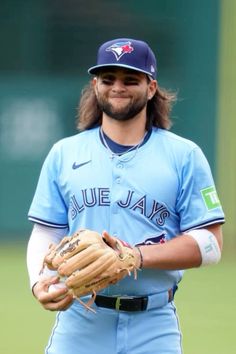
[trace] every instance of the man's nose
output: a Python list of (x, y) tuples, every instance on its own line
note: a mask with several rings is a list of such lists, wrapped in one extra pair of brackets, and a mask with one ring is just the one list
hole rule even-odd
[(118, 80), (118, 79), (114, 81), (112, 89), (114, 90), (112, 91), (120, 92), (125, 90), (126, 88), (122, 80)]

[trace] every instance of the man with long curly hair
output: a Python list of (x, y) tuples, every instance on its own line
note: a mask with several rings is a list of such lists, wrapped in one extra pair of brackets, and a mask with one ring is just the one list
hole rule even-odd
[[(170, 113), (176, 98), (175, 94), (159, 87), (157, 80), (156, 56), (146, 42), (128, 38), (110, 40), (100, 46), (96, 65), (88, 70), (92, 77), (88, 85), (83, 90), (78, 109), (78, 134), (61, 140), (53, 146), (43, 165), (38, 184), (29, 212), (29, 220), (35, 222), (28, 246), (27, 261), (33, 294), (46, 310), (58, 311), (57, 319), (46, 350), (46, 354), (178, 354), (182, 353), (181, 334), (174, 302), (174, 296), (181, 280), (185, 269), (214, 264), (220, 261), (222, 245), (221, 225), (224, 221), (224, 214), (217, 193), (209, 165), (202, 151), (196, 144), (169, 131), (171, 126)], [(138, 279), (128, 276), (97, 293), (93, 307), (96, 313), (88, 311), (68, 293), (65, 287), (49, 291), (49, 287), (59, 280), (54, 276), (40, 277), (39, 273), (45, 253), (51, 243), (57, 243), (66, 235), (72, 235), (77, 229), (91, 229), (102, 234), (106, 233), (126, 242), (134, 249), (139, 260)]]

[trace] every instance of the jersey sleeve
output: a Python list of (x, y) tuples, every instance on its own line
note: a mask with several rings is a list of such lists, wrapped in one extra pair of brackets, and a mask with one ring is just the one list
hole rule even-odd
[(52, 148), (45, 160), (43, 165), (41, 171), (35, 193), (29, 210), (28, 217), (29, 220), (35, 222), (48, 226), (60, 228), (64, 228), (68, 227), (67, 211), (67, 207), (60, 192), (58, 185), (58, 180), (60, 168), (60, 150), (57, 143)]
[(182, 169), (182, 173), (180, 177), (181, 181), (181, 187), (179, 191), (177, 203), (177, 211), (180, 217), (180, 228), (182, 232), (195, 228), (199, 228), (216, 223), (224, 223), (224, 214), (217, 193), (209, 164), (205, 156), (199, 147), (195, 147), (187, 157)]

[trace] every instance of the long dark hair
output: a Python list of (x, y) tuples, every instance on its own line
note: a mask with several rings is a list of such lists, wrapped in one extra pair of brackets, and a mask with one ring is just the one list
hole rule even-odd
[[(152, 99), (148, 101), (147, 106), (147, 118), (146, 127), (147, 131), (151, 126), (157, 127), (168, 130), (171, 126), (170, 112), (171, 112), (173, 104), (176, 100), (176, 94), (168, 91), (157, 86), (156, 92)], [(102, 123), (102, 112), (98, 106), (97, 100), (92, 83), (92, 81), (86, 86), (85, 86), (82, 92), (78, 108), (77, 124), (77, 128), (81, 131), (87, 130), (92, 128)]]

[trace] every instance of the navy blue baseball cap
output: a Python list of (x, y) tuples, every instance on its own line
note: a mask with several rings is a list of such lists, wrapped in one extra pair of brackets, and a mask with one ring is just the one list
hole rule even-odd
[(99, 47), (97, 58), (97, 65), (93, 66), (88, 69), (88, 74), (97, 74), (100, 69), (107, 67), (120, 67), (135, 70), (149, 75), (152, 79), (156, 79), (156, 60), (155, 56), (153, 52), (146, 42), (139, 40), (132, 39), (126, 38), (119, 38), (121, 39), (116, 39), (106, 42)]

